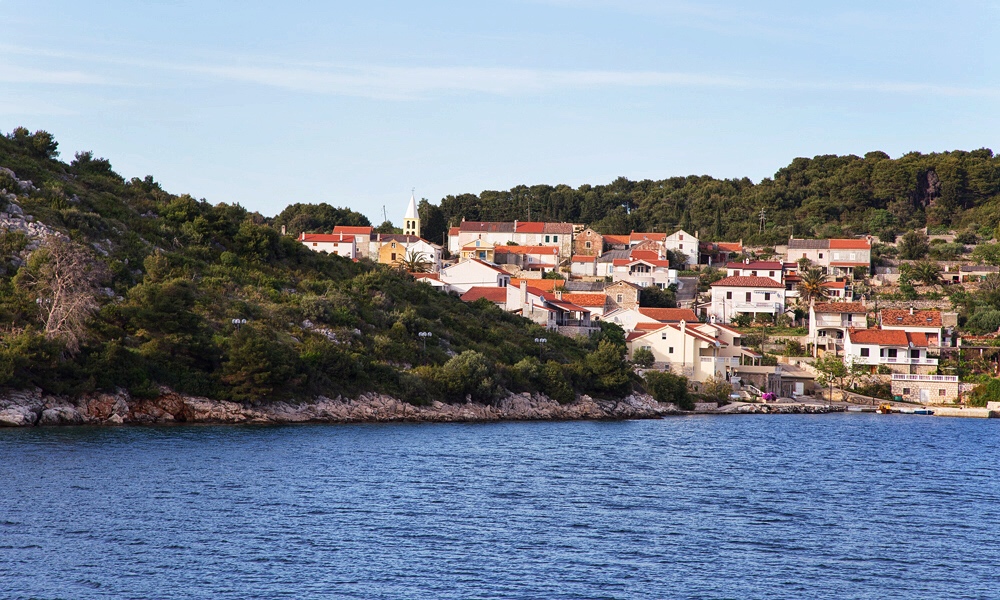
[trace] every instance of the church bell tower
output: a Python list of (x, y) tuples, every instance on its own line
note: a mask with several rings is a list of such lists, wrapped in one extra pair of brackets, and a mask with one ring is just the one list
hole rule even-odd
[(420, 220), (413, 192), (411, 192), (411, 197), (404, 219), (403, 231), (404, 235), (413, 235), (419, 237), (420, 235)]

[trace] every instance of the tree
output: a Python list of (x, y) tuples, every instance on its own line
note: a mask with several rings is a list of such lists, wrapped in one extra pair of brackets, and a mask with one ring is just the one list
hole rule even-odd
[(676, 299), (676, 287), (672, 284), (669, 288), (663, 289), (653, 286), (648, 286), (641, 289), (639, 297), (639, 305), (643, 307), (656, 308), (674, 308), (677, 306)]
[(647, 371), (644, 376), (646, 390), (657, 402), (666, 403), (673, 403), (683, 410), (691, 410), (695, 407), (688, 390), (688, 381), (685, 377), (668, 372), (656, 371)]
[(840, 357), (830, 353), (826, 353), (814, 362), (813, 365), (821, 374), (817, 380), (821, 385), (830, 385), (830, 399), (832, 402), (833, 385), (835, 381), (840, 381), (842, 388), (844, 378), (848, 375), (848, 369), (844, 362)]
[(1000, 243), (983, 243), (977, 245), (972, 252), (972, 256), (975, 260), (992, 265), (1000, 265)]
[(826, 276), (821, 267), (811, 267), (802, 273), (800, 281), (797, 287), (799, 294), (800, 301), (807, 305), (813, 301), (822, 301), (826, 299), (828, 294), (827, 290), (823, 285), (826, 281)]
[(386, 220), (378, 226), (373, 229), (374, 233), (387, 234), (401, 234), (402, 230), (394, 226), (394, 224), (390, 221)]
[(723, 378), (711, 376), (702, 385), (701, 392), (708, 400), (723, 403), (728, 401), (730, 395), (733, 391), (732, 384)]
[(652, 352), (648, 348), (640, 347), (633, 352), (633, 363), (641, 367), (648, 368), (654, 364), (655, 358)]
[(31, 291), (37, 305), (44, 333), (48, 339), (61, 339), (70, 353), (78, 352), (80, 341), (85, 337), (87, 321), (99, 307), (100, 285), (108, 275), (106, 268), (92, 257), (83, 246), (59, 237), (49, 236), (41, 247), (31, 254), (26, 268), (20, 270), (16, 278), (17, 285)]
[(941, 280), (942, 269), (937, 263), (929, 261), (922, 261), (913, 265), (912, 272), (912, 278), (925, 284), (931, 286), (939, 284)]
[(900, 258), (906, 260), (918, 260), (924, 258), (928, 254), (930, 247), (927, 235), (920, 231), (913, 230), (908, 232), (902, 236), (897, 245)]
[(399, 263), (400, 268), (412, 273), (423, 273), (428, 271), (430, 264), (425, 253), (414, 249), (410, 249)]
[(592, 380), (592, 384), (595, 390), (618, 395), (626, 393), (630, 387), (632, 372), (625, 360), (625, 348), (614, 344), (607, 340), (602, 340), (597, 349), (586, 357), (586, 365)]

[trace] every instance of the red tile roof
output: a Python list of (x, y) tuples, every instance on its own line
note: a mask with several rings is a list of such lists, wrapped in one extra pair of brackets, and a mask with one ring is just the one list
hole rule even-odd
[(823, 287), (835, 289), (846, 289), (846, 282), (840, 281), (841, 282), (835, 281), (825, 282), (820, 285)]
[(572, 262), (585, 263), (590, 262), (594, 262), (598, 261), (596, 256), (577, 255), (572, 255)]
[(520, 233), (543, 233), (545, 228), (545, 222), (516, 222), (515, 232)]
[(755, 270), (771, 270), (780, 271), (784, 268), (782, 262), (764, 261), (754, 261), (749, 263), (731, 262), (726, 265), (726, 269)]
[(910, 333), (899, 330), (869, 329), (857, 330), (852, 329), (848, 331), (851, 343), (858, 344), (865, 344), (887, 346), (905, 347), (911, 344), (915, 347), (927, 347), (929, 344), (925, 333)]
[(740, 276), (731, 276), (719, 280), (711, 284), (710, 287), (720, 286), (737, 287), (754, 287), (785, 288), (782, 284), (768, 277)]
[(908, 310), (881, 310), (881, 322), (883, 326), (905, 326), (928, 327), (941, 328), (942, 324), (941, 312), (937, 310), (914, 310), (912, 316)]
[(645, 233), (641, 232), (632, 232), (629, 237), (629, 243), (636, 243), (648, 240), (663, 242), (666, 240), (667, 235), (666, 233), (648, 232)]
[(337, 234), (316, 234), (302, 233), (298, 241), (313, 242), (319, 242), (352, 243), (356, 240), (353, 236)]
[(589, 307), (604, 307), (608, 297), (600, 293), (563, 293), (562, 298), (566, 301), (580, 306)]
[(628, 245), (630, 242), (630, 236), (626, 235), (608, 234), (603, 235), (605, 243), (612, 245)]
[(720, 250), (722, 250), (735, 253), (739, 253), (743, 251), (743, 245), (740, 243), (735, 243), (719, 242), (717, 245)]
[(816, 303), (813, 310), (817, 313), (867, 313), (867, 309), (863, 303), (859, 302), (834, 302), (830, 303)]
[(659, 260), (661, 257), (659, 253), (655, 251), (651, 250), (632, 250), (630, 253), (630, 258), (634, 260), (640, 259), (655, 260)]
[(459, 227), (450, 227), (449, 230), (449, 237), (452, 236), (458, 236), (460, 232), (461, 231)]
[(557, 284), (562, 283), (561, 281), (552, 279), (528, 279), (512, 278), (509, 285), (516, 287), (520, 287), (521, 282), (523, 281), (527, 282), (528, 286), (537, 288), (546, 291), (554, 291)]
[(858, 239), (829, 239), (829, 249), (863, 249), (867, 250), (871, 248), (870, 242), (868, 240)]
[(481, 298), (485, 298), (494, 303), (506, 303), (507, 299), (507, 288), (479, 286), (473, 286), (464, 294), (459, 298), (465, 302), (473, 302)]
[(682, 320), (693, 323), (699, 321), (693, 310), (685, 308), (656, 308), (640, 307), (638, 309), (639, 313), (645, 316), (661, 322), (678, 322)]
[(358, 235), (371, 235), (373, 231), (373, 227), (367, 226), (336, 226), (333, 230), (333, 234)]

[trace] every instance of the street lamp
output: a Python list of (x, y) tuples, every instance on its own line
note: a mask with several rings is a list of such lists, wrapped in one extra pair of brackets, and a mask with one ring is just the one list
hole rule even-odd
[(238, 331), (240, 330), (241, 326), (246, 324), (248, 320), (244, 319), (235, 318), (231, 320), (231, 321), (235, 329)]
[(542, 337), (540, 338), (534, 338), (535, 343), (539, 344), (539, 359), (541, 360), (544, 349), (544, 344), (547, 343), (547, 338)]
[(428, 338), (432, 337), (432, 332), (426, 331), (422, 331), (417, 334), (421, 339), (423, 346), (423, 351), (426, 355), (426, 342)]

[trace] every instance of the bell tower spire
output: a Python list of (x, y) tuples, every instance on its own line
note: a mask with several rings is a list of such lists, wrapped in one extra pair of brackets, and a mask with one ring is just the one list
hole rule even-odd
[(404, 222), (403, 231), (404, 235), (409, 235), (420, 236), (421, 225), (415, 197), (415, 188), (411, 190), (411, 198), (406, 212), (404, 218)]

